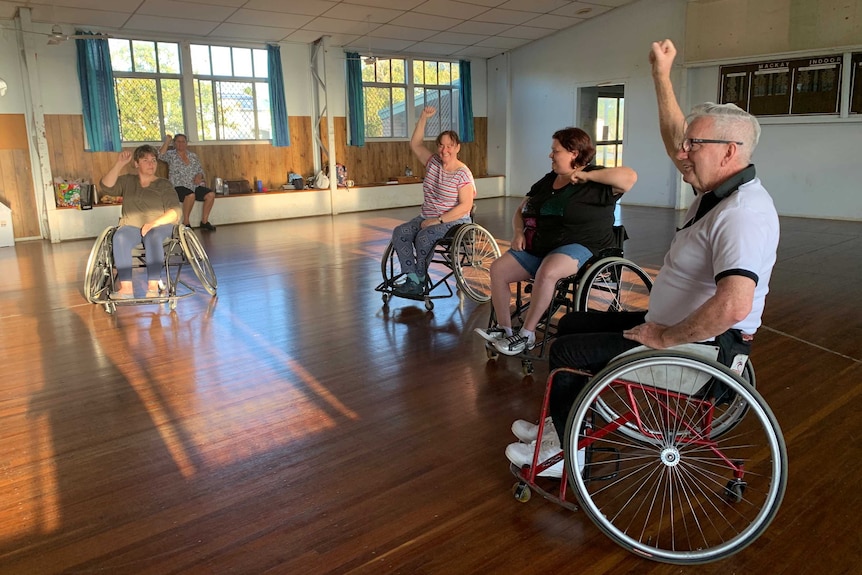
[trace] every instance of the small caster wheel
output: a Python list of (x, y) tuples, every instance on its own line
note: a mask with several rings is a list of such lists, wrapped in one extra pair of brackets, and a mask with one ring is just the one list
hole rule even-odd
[(110, 314), (114, 313), (116, 309), (116, 305), (111, 302), (107, 302), (109, 303), (105, 303), (105, 309), (106, 313)]
[(175, 310), (177, 306), (177, 300), (175, 299), (170, 299), (169, 302), (169, 306), (170, 310)]
[(522, 371), (525, 376), (532, 375), (534, 371), (533, 361), (529, 360), (522, 360)]
[(434, 305), (433, 301), (429, 298), (426, 298), (424, 303), (426, 311), (431, 311), (434, 309)]
[(515, 499), (521, 503), (525, 503), (529, 501), (531, 497), (531, 491), (529, 487), (526, 483), (518, 482), (513, 485), (512, 492)]
[(495, 348), (489, 344), (486, 344), (485, 350), (486, 352), (487, 359), (491, 360), (495, 360), (497, 359), (499, 354)]
[(725, 499), (731, 503), (740, 503), (743, 499), (746, 484), (743, 480), (730, 480), (726, 486), (724, 492)]
[(388, 305), (389, 302), (391, 298), (391, 295), (388, 293), (383, 293), (382, 298), (384, 306)]

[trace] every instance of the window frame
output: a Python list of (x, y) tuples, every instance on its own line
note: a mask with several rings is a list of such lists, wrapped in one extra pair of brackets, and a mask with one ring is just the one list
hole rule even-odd
[[(209, 74), (194, 74), (191, 45), (208, 47), (211, 55), (213, 47), (226, 48), (231, 50), (231, 69), (233, 70), (233, 49), (249, 49), (253, 75), (258, 61), (255, 57), (256, 50), (264, 53), (259, 56), (262, 64), (269, 65), (265, 46), (243, 43), (156, 40), (128, 37), (119, 37), (110, 39), (129, 43), (132, 72), (117, 70), (112, 63), (112, 81), (117, 95), (117, 78), (148, 79), (156, 79), (158, 92), (160, 138), (158, 142), (163, 141), (166, 132), (171, 133), (166, 127), (160, 82), (163, 79), (179, 80), (183, 123), (182, 133), (186, 134), (190, 144), (222, 145), (272, 142), (271, 113), (271, 105), (268, 92), (262, 97), (267, 104), (266, 115), (270, 122), (270, 128), (266, 129), (266, 120), (261, 121), (261, 111), (258, 107), (260, 89), (268, 90), (270, 77), (268, 68), (265, 76), (229, 76)], [(233, 139), (225, 139), (220, 135), (215, 139), (203, 139), (199, 137), (200, 110), (198, 109), (195, 88), (200, 77), (215, 82), (244, 82), (252, 84), (252, 111), (254, 115), (254, 124), (253, 131), (259, 135), (261, 131), (270, 133), (268, 137)], [(157, 57), (157, 72), (134, 72), (134, 42), (146, 42), (154, 44)], [(158, 44), (177, 45), (180, 73), (163, 73), (158, 70)], [(121, 144), (129, 146), (153, 143), (157, 140), (124, 140)], [(215, 116), (216, 125), (221, 126), (219, 119)], [(121, 112), (118, 99), (118, 117)], [(257, 85), (262, 85), (259, 90)]]
[[(359, 54), (361, 65), (366, 65), (368, 60), (373, 60), (375, 67), (380, 60), (404, 60), (404, 82), (380, 82), (376, 76), (374, 81), (362, 80), (362, 87), (365, 104), (365, 116), (363, 120), (365, 127), (365, 141), (371, 142), (410, 141), (417, 119), (416, 109), (428, 105), (428, 91), (448, 92), (452, 108), (450, 125), (442, 126), (439, 105), (435, 106), (439, 111), (426, 126), (424, 140), (435, 139), (440, 132), (447, 130), (454, 130), (460, 133), (460, 69), (458, 60), (436, 59), (428, 57), (391, 55), (375, 56)], [(404, 89), (404, 135), (370, 136), (369, 124), (367, 120), (368, 110), (368, 100), (365, 96), (366, 88), (379, 89), (388, 89), (390, 94), (389, 107), (391, 111), (390, 118), (394, 118), (396, 105), (392, 94), (394, 89)], [(418, 62), (436, 64), (438, 76), (440, 64), (448, 64), (450, 68), (449, 84), (430, 84), (424, 81), (417, 82), (414, 65)], [(420, 90), (423, 94), (423, 102), (421, 106), (416, 105)], [(454, 84), (456, 80), (451, 77), (457, 74), (458, 85)], [(436, 101), (440, 102), (442, 98), (438, 95)]]

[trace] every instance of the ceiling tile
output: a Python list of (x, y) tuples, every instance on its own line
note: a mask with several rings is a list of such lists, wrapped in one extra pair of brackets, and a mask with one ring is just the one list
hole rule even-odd
[(479, 22), (472, 20), (455, 26), (447, 31), (469, 34), (494, 35), (498, 34), (510, 28), (510, 24), (495, 23), (487, 22)]
[(315, 30), (331, 34), (344, 33), (362, 35), (370, 32), (379, 27), (377, 24), (371, 24), (371, 29), (369, 29), (369, 23), (362, 21), (354, 21), (323, 17), (318, 17), (302, 27), (305, 29), (310, 30)]
[(404, 13), (404, 10), (396, 10), (355, 5), (339, 4), (326, 12), (321, 16), (346, 20), (351, 20), (375, 23), (387, 23)]
[(570, 27), (583, 21), (582, 19), (546, 14), (547, 15), (541, 15), (525, 23), (532, 27), (546, 28), (550, 29), (559, 30)]
[(437, 34), (430, 38), (429, 41), (434, 42), (450, 44), (457, 44), (463, 46), (475, 44), (489, 37), (486, 35), (463, 34), (446, 31)]
[(342, 0), (342, 4), (355, 4), (364, 6), (386, 8), (396, 9), (404, 11), (411, 10), (427, 0)]
[(493, 48), (474, 46), (472, 46), (462, 49), (452, 55), (461, 58), (491, 58), (500, 54), (503, 53), (503, 50)]
[(408, 12), (389, 23), (390, 24), (398, 25), (416, 28), (436, 30), (440, 31), (449, 29), (462, 22), (460, 20), (438, 16), (420, 14), (412, 12)]
[(533, 40), (539, 39), (549, 35), (548, 29), (544, 28), (538, 28), (526, 26), (515, 26), (500, 34), (500, 36)]
[(296, 30), (288, 35), (284, 40), (291, 42), (304, 43), (309, 44), (315, 41), (322, 36), (322, 33), (318, 31), (302, 30)]
[(603, 6), (614, 7), (619, 7), (631, 3), (636, 0), (581, 0), (587, 4), (594, 4)]
[[(108, 3), (103, 0), (34, 0), (32, 8), (37, 7), (34, 5), (48, 5), (56, 7), (97, 10), (133, 13), (141, 4), (140, 0), (118, 0)], [(31, 3), (30, 2), (17, 2), (18, 5)]]
[(409, 47), (410, 53), (420, 54), (424, 54), (442, 56), (448, 56), (459, 50), (458, 45), (432, 43), (430, 42), (419, 42)]
[(227, 6), (238, 7), (243, 6), (247, 0), (187, 0), (188, 2), (201, 4), (208, 5)]
[(530, 42), (533, 40), (529, 39), (511, 38), (499, 36), (495, 36), (477, 43), (477, 46), (510, 50)]
[(500, 5), (506, 2), (508, 0), (466, 0), (463, 4), (473, 4), (488, 7), (495, 7)]
[(570, 3), (568, 0), (510, 0), (499, 6), (500, 8), (525, 11), (544, 14), (565, 6)]
[(136, 14), (159, 16), (168, 16), (172, 18), (188, 19), (192, 20), (197, 19), (222, 22), (237, 10), (233, 7), (211, 6), (202, 6), (204, 5), (170, 0), (146, 0), (137, 11)]
[(295, 30), (282, 28), (270, 27), (253, 26), (238, 24), (223, 23), (214, 30), (211, 35), (215, 37), (224, 38), (233, 38), (247, 40), (252, 40), (266, 42), (277, 42), (282, 40), (291, 34)]
[(414, 11), (422, 14), (437, 15), (455, 15), (461, 19), (470, 19), (488, 10), (488, 7), (476, 6), (450, 0), (429, 0), (414, 9)]
[(529, 12), (508, 10), (498, 8), (490, 10), (476, 17), (473, 21), (478, 21), (514, 25), (521, 24), (535, 17), (537, 15)]
[(31, 15), (34, 22), (77, 24), (88, 29), (101, 27), (120, 28), (129, 18), (129, 14), (115, 12), (83, 10), (71, 8), (44, 6), (33, 6)]
[(152, 31), (162, 33), (174, 33), (180, 35), (188, 35), (203, 36), (207, 35), (214, 30), (217, 24), (213, 22), (165, 17), (144, 15), (133, 15), (123, 27), (124, 30)]
[(361, 50), (364, 49), (360, 47), (361, 42), (365, 42), (366, 44), (365, 50), (370, 50), (374, 52), (400, 52), (416, 42), (413, 40), (405, 40), (382, 38), (366, 38), (364, 39), (358, 40), (352, 44)]
[(422, 41), (437, 33), (433, 30), (422, 30), (415, 28), (411, 28), (389, 25), (383, 25), (373, 31), (369, 36), (375, 37), (397, 39), (405, 40)]
[(249, 0), (243, 7), (249, 9), (315, 16), (319, 16), (337, 4), (336, 2), (321, 0)]
[(312, 16), (290, 14), (244, 9), (240, 9), (233, 15), (227, 19), (227, 22), (241, 24), (292, 29), (300, 28), (312, 20)]
[(586, 4), (582, 2), (572, 2), (572, 3), (564, 7), (552, 11), (551, 14), (579, 18), (591, 18), (611, 10), (611, 7)]
[(17, 12), (17, 5), (4, 1), (0, 1), (0, 20), (12, 20), (16, 16)]

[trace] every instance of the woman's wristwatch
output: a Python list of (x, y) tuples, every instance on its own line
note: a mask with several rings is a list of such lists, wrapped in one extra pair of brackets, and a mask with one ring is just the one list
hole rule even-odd
[(438, 216), (438, 220), (439, 224), (444, 224), (444, 222), (442, 218), (442, 216)]

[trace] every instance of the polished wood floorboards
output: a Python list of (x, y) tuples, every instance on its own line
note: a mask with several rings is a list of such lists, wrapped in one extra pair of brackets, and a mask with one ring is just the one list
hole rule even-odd
[[(175, 313), (163, 306), (123, 307), (113, 315), (83, 301), (81, 284), (92, 240), (60, 243), (28, 242), (0, 250), (0, 422), (0, 574), (67, 574), (550, 574), (554, 573), (723, 574), (859, 573), (862, 550), (858, 520), (862, 513), (862, 311), (862, 223), (783, 218), (779, 258), (753, 356), (760, 388), (784, 429), (790, 460), (788, 491), (775, 522), (753, 545), (727, 560), (694, 568), (651, 563), (618, 547), (579, 512), (570, 512), (537, 497), (524, 505), (513, 500), (505, 451), (513, 419), (537, 417), (547, 368), (539, 363), (534, 376), (523, 378), (518, 360), (487, 361), (481, 341), (470, 332), (487, 321), (489, 307), (454, 297), (438, 300), (432, 313), (410, 300), (395, 299), (387, 313), (373, 288), (380, 280), (380, 259), (393, 225), (416, 214), (414, 208), (220, 227), (216, 233), (199, 233), (219, 276), (218, 298), (201, 293), (180, 301)], [(652, 271), (658, 269), (679, 215), (671, 210), (625, 207), (621, 215), (631, 237), (626, 256)], [(517, 199), (478, 201), (477, 220), (508, 246), (510, 217)]]

